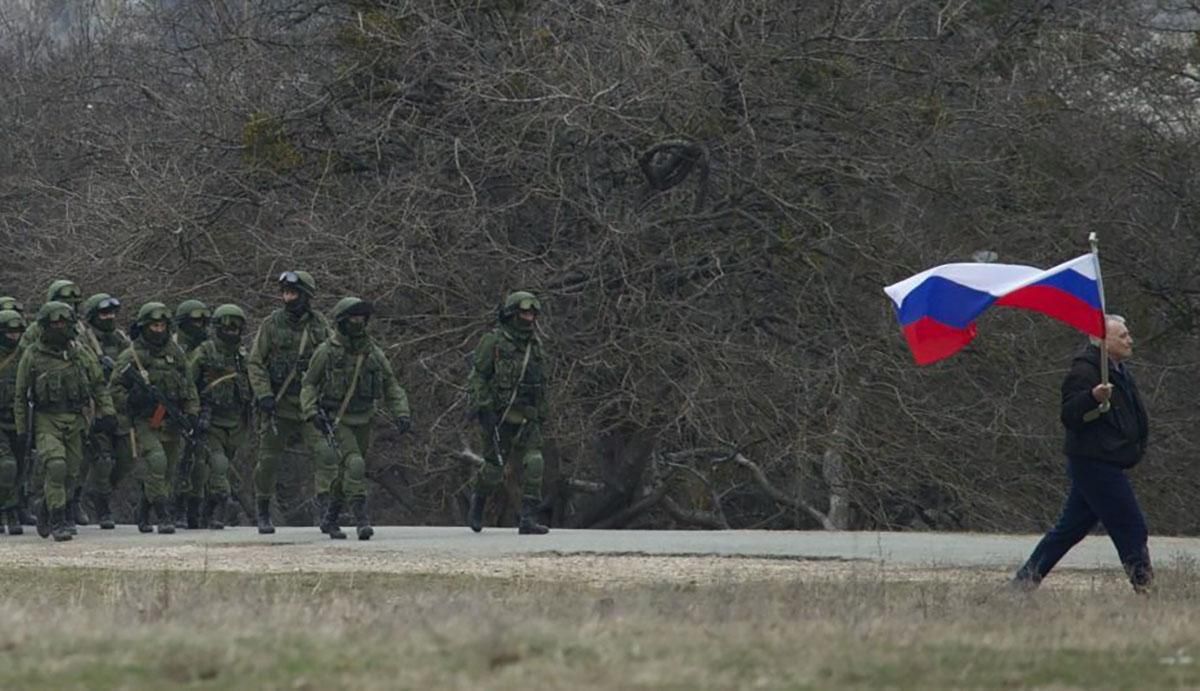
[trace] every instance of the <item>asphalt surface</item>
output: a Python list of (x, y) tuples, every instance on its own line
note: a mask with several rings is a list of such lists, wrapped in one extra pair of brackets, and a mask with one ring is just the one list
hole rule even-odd
[[(215, 530), (180, 531), (174, 535), (139, 534), (133, 526), (123, 525), (109, 532), (93, 526), (80, 527), (80, 535), (62, 547), (94, 549), (116, 557), (123, 550), (142, 552), (156, 546), (260, 547), (299, 554), (323, 552), (331, 548), (361, 551), (363, 555), (476, 559), (511, 558), (537, 554), (697, 556), (711, 555), (802, 560), (848, 560), (899, 566), (944, 568), (961, 567), (1017, 567), (1035, 545), (1040, 536), (948, 533), (745, 531), (656, 531), (556, 530), (545, 536), (519, 536), (513, 528), (488, 528), (476, 535), (464, 527), (376, 527), (376, 535), (369, 541), (356, 541), (352, 527), (346, 527), (350, 539), (334, 542), (314, 528), (280, 527), (275, 535), (259, 535), (252, 526)], [(1106, 537), (1093, 535), (1077, 546), (1060, 564), (1065, 568), (1119, 568), (1114, 547)], [(1163, 565), (1177, 559), (1200, 561), (1200, 538), (1151, 537), (1150, 549), (1155, 562)], [(53, 551), (57, 546), (27, 528), (24, 536), (0, 537), (0, 556), (11, 546), (14, 553), (44, 548)]]

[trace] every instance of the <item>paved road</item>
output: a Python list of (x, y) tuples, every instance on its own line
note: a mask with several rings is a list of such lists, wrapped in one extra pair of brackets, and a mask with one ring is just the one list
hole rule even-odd
[[(648, 531), (556, 530), (546, 536), (517, 536), (514, 529), (488, 529), (477, 535), (462, 527), (378, 527), (374, 539), (362, 543), (352, 538), (335, 543), (313, 528), (282, 528), (273, 536), (260, 536), (249, 526), (218, 531), (182, 531), (172, 536), (141, 535), (131, 526), (120, 526), (114, 531), (103, 531), (88, 525), (73, 542), (59, 546), (30, 535), (0, 538), (0, 556), (11, 546), (13, 553), (62, 547), (72, 552), (97, 550), (114, 555), (126, 549), (141, 552), (156, 545), (230, 547), (261, 545), (286, 552), (311, 553), (334, 547), (377, 556), (432, 557), (478, 559), (513, 557), (536, 553), (647, 555), (711, 555), (797, 559), (861, 560), (889, 565), (928, 567), (1016, 567), (1035, 545), (1038, 536), (946, 533), (920, 533), (749, 531)], [(1118, 568), (1115, 550), (1106, 537), (1089, 537), (1067, 556), (1062, 565), (1075, 568)], [(1179, 557), (1200, 562), (1200, 538), (1151, 538), (1151, 551), (1157, 563), (1165, 564)]]

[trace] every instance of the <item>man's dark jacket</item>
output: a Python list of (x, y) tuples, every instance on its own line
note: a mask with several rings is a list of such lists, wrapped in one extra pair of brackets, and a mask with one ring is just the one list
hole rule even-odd
[(1148, 418), (1141, 400), (1132, 374), (1127, 366), (1118, 366), (1109, 359), (1109, 380), (1113, 387), (1110, 410), (1089, 422), (1084, 421), (1085, 415), (1099, 406), (1090, 391), (1100, 383), (1100, 355), (1098, 346), (1092, 345), (1076, 356), (1062, 384), (1061, 420), (1066, 429), (1064, 451), (1067, 456), (1111, 464), (1123, 468), (1133, 467), (1141, 460), (1146, 448), (1149, 432)]

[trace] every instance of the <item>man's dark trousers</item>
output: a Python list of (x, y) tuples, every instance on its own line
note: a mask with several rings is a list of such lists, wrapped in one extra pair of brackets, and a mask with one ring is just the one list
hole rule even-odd
[(1103, 525), (1115, 545), (1120, 559), (1134, 587), (1147, 585), (1152, 580), (1152, 571), (1147, 547), (1148, 531), (1145, 520), (1127, 476), (1121, 468), (1101, 462), (1068, 457), (1067, 473), (1071, 481), (1069, 493), (1058, 522), (1042, 539), (1017, 575), (1018, 579), (1039, 583), (1070, 549), (1088, 535), (1098, 522)]

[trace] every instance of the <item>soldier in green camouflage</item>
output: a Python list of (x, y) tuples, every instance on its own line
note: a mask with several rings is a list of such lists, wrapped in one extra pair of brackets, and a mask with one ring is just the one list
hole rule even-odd
[[(115, 525), (111, 509), (111, 496), (114, 490), (133, 469), (133, 455), (129, 437), (129, 428), (123, 417), (119, 417), (120, 424), (115, 434), (109, 434), (93, 429), (85, 441), (85, 464), (88, 470), (84, 486), (95, 513), (97, 522), (102, 529), (113, 529)], [(97, 293), (85, 300), (81, 308), (84, 322), (83, 334), (79, 341), (97, 357), (106, 383), (110, 378), (117, 359), (131, 344), (130, 339), (117, 325), (121, 302), (107, 293)]]
[[(47, 302), (55, 301), (66, 304), (71, 308), (75, 320), (74, 331), (76, 337), (72, 342), (72, 347), (82, 350), (90, 364), (99, 374), (99, 364), (92, 351), (77, 340), (86, 328), (81, 318), (82, 291), (74, 282), (66, 279), (59, 279), (52, 282), (47, 290)], [(83, 464), (73, 465), (70, 469), (72, 474), (67, 481), (68, 490), (67, 521), (68, 527), (74, 534), (76, 524), (85, 525), (89, 522), (80, 500), (83, 488), (83, 479), (89, 468), (87, 464), (89, 459), (85, 458)], [(27, 349), (40, 339), (42, 327), (40, 321), (35, 320), (30, 324), (22, 338), (21, 347)]]
[(21, 314), (13, 310), (0, 310), (0, 433), (0, 504), (8, 534), (13, 535), (24, 534), (18, 511), (20, 496), (18, 483), (21, 475), (18, 471), (24, 459), (24, 450), (19, 442), (13, 409), (16, 398), (16, 379), (21, 353), (19, 343), (27, 325)]
[(191, 355), (195, 349), (208, 340), (209, 336), (209, 325), (213, 314), (203, 302), (193, 299), (182, 301), (175, 309), (175, 322), (176, 330), (174, 339), (187, 355)]
[(85, 412), (90, 406), (96, 410), (96, 429), (110, 434), (116, 431), (117, 425), (113, 403), (94, 361), (85, 350), (72, 344), (77, 335), (75, 313), (69, 305), (50, 300), (42, 306), (36, 317), (40, 326), (38, 340), (23, 351), (17, 373), (14, 420), (17, 430), (26, 430), (27, 406), (31, 400), (34, 406), (34, 440), (21, 439), (23, 443), (33, 443), (37, 451), (38, 464), (34, 471), (34, 486), (42, 488), (43, 496), (40, 503), (38, 533), (44, 537), (52, 534), (56, 541), (70, 540), (71, 534), (65, 516), (71, 477), (77, 477), (83, 460), (82, 441), (87, 424)]
[[(170, 339), (170, 312), (163, 303), (150, 302), (143, 305), (137, 314), (138, 334), (131, 345), (118, 358), (110, 384), (114, 405), (127, 417), (132, 429), (135, 453), (142, 461), (142, 489), (138, 512), (138, 527), (141, 532), (151, 532), (152, 512), (159, 533), (169, 534), (176, 532), (168, 502), (186, 436), (202, 430), (199, 418), (199, 398), (182, 349)], [(156, 398), (146, 384), (153, 387), (168, 404), (180, 411), (180, 419), (169, 416), (163, 401)]]
[[(179, 492), (174, 498), (174, 514), (177, 528), (197, 529), (201, 527), (201, 510), (204, 494), (204, 479), (207, 473), (207, 445), (197, 449), (197, 455), (192, 464), (190, 476), (185, 478), (179, 478), (178, 486)], [(202, 301), (194, 299), (183, 300), (176, 308), (174, 323), (175, 328), (173, 339), (189, 359), (196, 349), (209, 340), (209, 328), (212, 312)]]
[(193, 476), (194, 486), (204, 489), (205, 503), (201, 523), (212, 529), (224, 529), (222, 513), (231, 492), (230, 469), (238, 450), (246, 446), (254, 398), (247, 372), (247, 354), (241, 343), (246, 324), (245, 313), (236, 305), (222, 304), (213, 313), (213, 338), (202, 343), (192, 353), (189, 360), (191, 375), (200, 396), (202, 415), (209, 418), (206, 451), (203, 461), (196, 464), (203, 472)]
[(468, 383), (472, 409), (479, 423), (485, 462), (478, 473), (471, 499), (468, 518), (471, 529), (476, 532), (482, 531), (483, 516), (488, 495), (502, 482), (504, 463), (519, 463), (523, 473), (519, 534), (546, 534), (549, 528), (537, 522), (544, 463), (541, 450), (542, 425), (548, 414), (543, 351), (534, 327), (542, 305), (530, 292), (518, 291), (510, 294), (498, 310), (498, 326), (483, 337), (474, 352), (472, 369)]
[(313, 351), (331, 335), (326, 318), (310, 306), (317, 289), (314, 278), (305, 271), (287, 271), (280, 275), (279, 282), (283, 307), (275, 310), (260, 324), (248, 360), (248, 372), (260, 415), (259, 456), (255, 471), (258, 530), (260, 534), (275, 533), (270, 514), (271, 500), (275, 493), (278, 468), (286, 446), (299, 440), (314, 457), (314, 469), (337, 464), (336, 456), (312, 426), (304, 423), (300, 408), (301, 385)]
[(322, 511), (321, 530), (333, 539), (343, 539), (347, 536), (339, 527), (339, 516), (344, 501), (348, 500), (356, 523), (358, 540), (368, 540), (373, 534), (367, 510), (366, 459), (372, 440), (372, 421), (379, 401), (383, 402), (395, 427), (403, 435), (412, 427), (406, 393), (399, 383), (385, 354), (369, 337), (367, 328), (372, 309), (371, 304), (353, 296), (338, 301), (332, 313), (335, 324), (335, 333), (316, 349), (304, 377), (300, 399), (302, 416), (323, 435), (336, 441), (326, 443), (332, 448), (336, 446), (335, 466), (318, 467), (316, 475), (317, 502)]
[[(36, 524), (35, 518), (29, 511), (29, 503), (26, 488), (26, 484), (22, 483), (17, 487), (18, 497), (18, 504), (16, 510), (19, 522), (19, 525), (26, 525), (31, 526)], [(0, 299), (0, 310), (14, 311), (24, 317), (24, 306), (20, 301), (13, 297), (9, 296), (2, 296)]]

